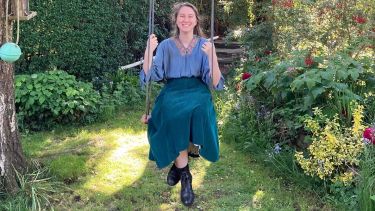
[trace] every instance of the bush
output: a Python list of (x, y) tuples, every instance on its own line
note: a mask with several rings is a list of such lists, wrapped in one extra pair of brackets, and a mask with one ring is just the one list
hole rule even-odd
[(21, 127), (28, 127), (32, 129), (40, 129), (46, 127), (50, 127), (57, 123), (67, 123), (76, 122), (93, 121), (97, 112), (98, 114), (98, 104), (101, 96), (93, 90), (92, 84), (77, 81), (74, 76), (70, 75), (63, 71), (48, 71), (50, 72), (27, 75), (17, 75), (15, 80), (16, 96), (16, 106), (18, 118), (18, 121)]
[(82, 80), (90, 81), (94, 77), (102, 74), (102, 70), (111, 70), (116, 69), (121, 65), (132, 59), (131, 52), (128, 51), (128, 46), (125, 40), (128, 24), (122, 21), (122, 17), (121, 8), (117, 1), (107, 1), (91, 0), (87, 1), (75, 0), (49, 1), (37, 0), (30, 2), (32, 10), (37, 11), (38, 15), (30, 21), (22, 22), (21, 30), (21, 34), (25, 35), (20, 41), (20, 45), (23, 50), (23, 55), (17, 64), (17, 73), (34, 73), (54, 69), (64, 70)]
[(360, 156), (364, 148), (364, 144), (362, 139), (362, 135), (364, 127), (362, 124), (363, 118), (363, 106), (357, 105), (353, 113), (354, 120), (352, 128), (341, 127), (338, 121), (338, 116), (336, 115), (332, 120), (328, 118), (318, 109), (314, 110), (315, 118), (307, 117), (305, 121), (307, 129), (311, 130), (312, 136), (312, 143), (308, 148), (308, 152), (307, 156), (304, 156), (303, 152), (297, 152), (295, 155), (298, 162), (307, 175), (316, 176), (323, 180), (330, 180), (335, 183), (340, 181), (346, 185), (352, 184), (355, 175), (352, 169), (358, 166), (360, 160)]
[[(354, 59), (344, 53), (339, 54), (328, 57), (312, 57), (305, 51), (296, 51), (287, 59), (281, 62), (279, 57), (275, 54), (264, 57), (257, 61), (256, 57), (248, 61), (244, 67), (244, 71), (251, 72), (252, 76), (245, 82), (247, 90), (255, 99), (271, 109), (277, 120), (280, 120), (279, 129), (286, 128), (288, 137), (292, 139), (298, 134), (303, 135), (302, 126), (304, 125), (296, 117), (312, 113), (312, 107), (323, 107), (323, 113), (332, 116), (336, 113), (340, 116), (340, 121), (346, 125), (350, 125), (352, 118), (352, 114), (349, 108), (349, 101), (356, 100), (366, 105), (366, 108), (371, 108), (371, 97), (365, 97), (371, 95), (373, 85), (370, 79), (374, 76), (368, 57)], [(372, 109), (365, 109), (370, 119), (373, 114)], [(364, 103), (367, 98), (368, 103)]]
[[(81, 80), (90, 81), (96, 77), (101, 77), (106, 72), (117, 70), (119, 66), (134, 62), (143, 56), (148, 30), (148, 1), (121, 1), (107, 1), (91, 0), (87, 1), (77, 0), (70, 0), (52, 1), (36, 0), (30, 2), (30, 7), (33, 11), (37, 11), (38, 15), (30, 21), (22, 22), (21, 30), (22, 38), (19, 44), (23, 51), (22, 57), (16, 64), (17, 73), (29, 74), (52, 69), (64, 70)], [(170, 0), (157, 1), (155, 8), (155, 32), (162, 39), (168, 36), (169, 19), (170, 7), (164, 7), (160, 5), (170, 5), (176, 1)]]
[[(240, 148), (252, 153), (262, 153), (272, 145), (271, 141), (275, 133), (274, 127), (272, 122), (273, 118), (271, 113), (262, 105), (259, 105), (252, 96), (247, 93), (235, 92), (233, 89), (229, 88), (223, 96), (217, 97), (216, 108), (222, 122), (219, 126), (221, 138), (227, 142), (233, 143), (234, 142), (240, 146)], [(226, 83), (231, 87), (237, 81), (229, 79)]]
[(145, 97), (144, 90), (141, 90), (139, 84), (139, 76), (133, 76), (122, 71), (117, 71), (117, 72), (106, 76), (105, 79), (103, 79), (94, 83), (100, 91), (101, 99), (100, 113), (101, 111), (101, 119), (107, 119), (113, 117), (116, 111), (121, 108), (126, 106), (131, 107), (136, 107), (141, 105)]

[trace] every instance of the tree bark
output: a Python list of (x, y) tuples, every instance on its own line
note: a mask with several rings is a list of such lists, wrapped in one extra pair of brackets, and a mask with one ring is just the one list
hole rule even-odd
[[(15, 170), (22, 172), (25, 166), (25, 160), (21, 146), (16, 117), (14, 89), (14, 66), (3, 61), (0, 61), (0, 178), (2, 179), (1, 188), (5, 190), (8, 193), (15, 193), (18, 189), (16, 174)], [(8, 30), (8, 34), (10, 35), (12, 31), (12, 23), (8, 22), (8, 29), (6, 29), (5, 16), (6, 18), (6, 0), (0, 0), (0, 39), (1, 45), (7, 41), (5, 35), (5, 30)]]

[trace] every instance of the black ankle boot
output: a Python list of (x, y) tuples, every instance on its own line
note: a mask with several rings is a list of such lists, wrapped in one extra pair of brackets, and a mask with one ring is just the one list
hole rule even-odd
[(167, 184), (171, 186), (173, 186), (177, 184), (180, 180), (181, 176), (181, 170), (183, 169), (180, 169), (175, 166), (175, 165), (174, 163), (168, 173), (167, 178)]
[(188, 165), (182, 169), (181, 174), (181, 191), (180, 195), (182, 203), (186, 206), (190, 206), (193, 204), (195, 196), (192, 188), (192, 176), (189, 170), (189, 166)]

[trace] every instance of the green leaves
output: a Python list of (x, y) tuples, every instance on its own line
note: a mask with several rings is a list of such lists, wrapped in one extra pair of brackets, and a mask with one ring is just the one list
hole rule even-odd
[[(366, 63), (356, 61), (346, 55), (337, 54), (330, 57), (314, 57), (314, 62), (321, 62), (312, 67), (306, 67), (301, 61), (304, 57), (304, 52), (294, 52), (289, 59), (278, 63), (277, 65), (264, 68), (263, 72), (260, 70), (249, 79), (245, 83), (247, 90), (255, 97), (267, 106), (282, 109), (292, 109), (296, 110), (296, 115), (303, 115), (311, 111), (312, 107), (319, 106), (327, 108), (329, 107), (337, 112), (341, 112), (343, 107), (349, 102), (355, 100), (361, 100), (364, 90), (371, 87), (371, 78), (365, 73)], [(244, 66), (248, 68), (255, 69), (257, 68)], [(291, 118), (287, 116), (286, 119)]]
[(15, 82), (16, 86), (16, 101), (17, 112), (23, 114), (18, 118), (22, 118), (22, 122), (29, 125), (31, 128), (36, 129), (50, 124), (59, 123), (65, 123), (75, 121), (81, 121), (87, 116), (96, 114), (98, 110), (100, 95), (92, 89), (92, 84), (76, 81), (74, 76), (70, 75), (63, 71), (50, 71), (50, 72), (27, 75), (18, 75)]

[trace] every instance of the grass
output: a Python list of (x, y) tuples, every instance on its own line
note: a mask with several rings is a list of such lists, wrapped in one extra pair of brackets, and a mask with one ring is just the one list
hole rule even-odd
[[(165, 181), (168, 169), (158, 170), (154, 163), (148, 160), (148, 152), (149, 148), (146, 133), (146, 126), (141, 124), (139, 120), (142, 113), (141, 109), (123, 110), (111, 120), (80, 128), (62, 128), (49, 132), (40, 132), (23, 135), (23, 148), (28, 158), (39, 160), (49, 166), (56, 180), (64, 181), (69, 187), (69, 191), (60, 192), (53, 195), (55, 210), (186, 210), (179, 200), (180, 184), (170, 188)], [(301, 187), (287, 184), (283, 178), (274, 174), (272, 169), (266, 168), (256, 158), (237, 150), (234, 146), (227, 144), (222, 139), (221, 148), (221, 157), (218, 163), (211, 163), (202, 159), (195, 159), (190, 162), (193, 178), (193, 185), (196, 195), (196, 201), (191, 209), (198, 210), (332, 210), (329, 206), (323, 204), (317, 196)]]
[(375, 170), (375, 163), (374, 165), (375, 157), (375, 150), (374, 146), (368, 145), (367, 144), (365, 151), (363, 160), (362, 160), (360, 165), (361, 169), (359, 173), (361, 174), (360, 179), (358, 187), (360, 209), (364, 211), (366, 211), (375, 210), (375, 174), (374, 176)]

